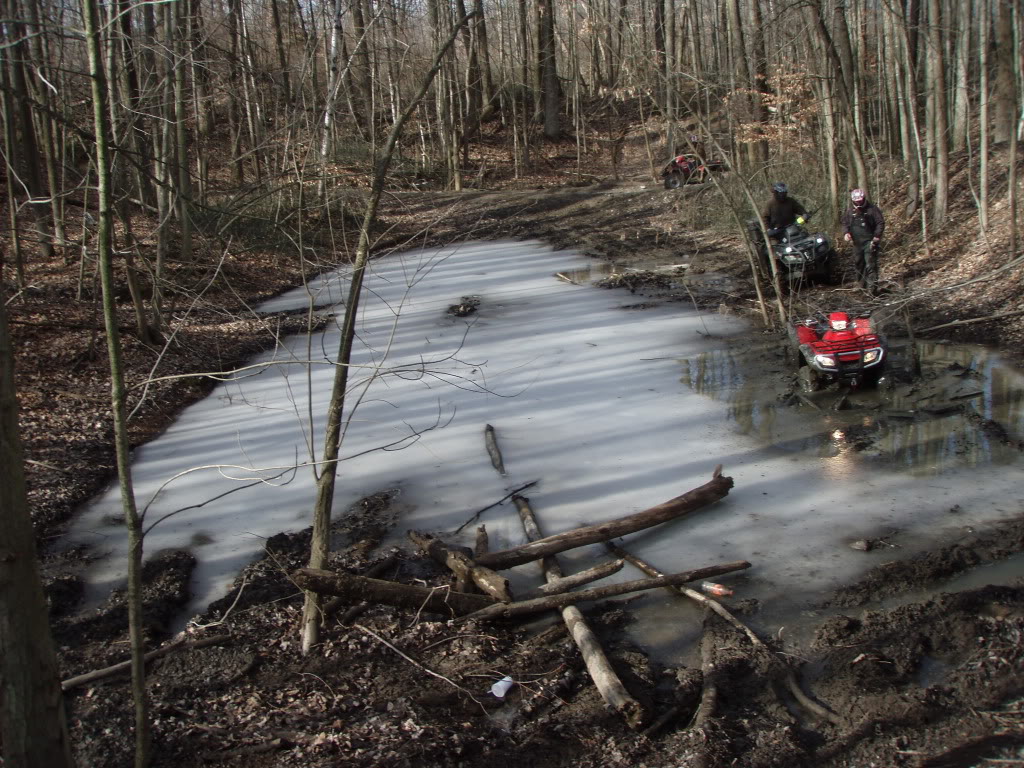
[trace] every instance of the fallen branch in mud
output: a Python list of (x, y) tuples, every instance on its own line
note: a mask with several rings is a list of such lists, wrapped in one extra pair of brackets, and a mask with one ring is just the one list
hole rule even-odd
[(822, 408), (801, 392), (795, 392), (794, 394), (803, 402), (807, 405), (818, 411), (822, 411)]
[[(419, 549), (440, 564), (449, 568), (456, 576), (459, 584), (473, 583), (483, 592), (500, 601), (511, 602), (512, 598), (510, 593), (508, 580), (489, 568), (480, 566), (473, 561), (470, 550), (449, 545), (428, 534), (410, 530), (407, 535)], [(469, 591), (466, 589), (460, 589), (456, 591)]]
[(632, 592), (646, 590), (724, 574), (751, 567), (747, 561), (736, 561), (654, 579), (639, 580), (581, 591), (554, 595), (511, 603), (498, 602), (489, 596), (457, 592), (447, 588), (434, 588), (403, 584), (344, 573), (336, 573), (319, 569), (301, 568), (291, 572), (291, 581), (300, 588), (322, 594), (336, 595), (354, 602), (368, 601), (400, 608), (445, 614), (452, 618), (460, 617), (460, 621), (502, 619), (530, 615), (548, 610), (559, 609), (578, 602), (593, 601)]
[(733, 486), (733, 478), (720, 475), (722, 468), (720, 464), (714, 471), (712, 480), (699, 487), (666, 502), (638, 513), (614, 520), (585, 527), (547, 537), (521, 546), (486, 554), (478, 559), (477, 563), (498, 570), (509, 568), (578, 547), (601, 542), (685, 516), (725, 497)]
[[(195, 649), (219, 644), (231, 639), (231, 634), (221, 634), (189, 641), (185, 635), (160, 648), (149, 652), (144, 655), (144, 663), (177, 651)], [(66, 691), (76, 687), (112, 676), (122, 672), (130, 671), (131, 665), (131, 660), (126, 660), (117, 664), (70, 678), (61, 683), (62, 690)]]
[(430, 675), (447, 683), (466, 695), (475, 702), (476, 700), (472, 693), (448, 678), (428, 668), (406, 654), (372, 630), (362, 625), (356, 624), (356, 628), (371, 636), (390, 649), (407, 661)]
[(276, 738), (269, 741), (217, 752), (206, 752), (201, 755), (203, 760), (214, 762), (261, 754), (290, 746), (286, 741), (280, 738)]
[[(366, 571), (365, 576), (371, 578), (377, 578), (396, 563), (396, 555), (392, 554), (372, 566)], [(369, 602), (363, 601), (349, 607), (339, 620), (342, 625), (348, 624), (369, 607)], [(343, 599), (336, 597), (325, 603), (322, 611), (324, 619), (330, 616), (346, 603)]]
[(708, 623), (711, 615), (710, 611), (705, 614), (704, 629), (700, 645), (701, 653), (701, 668), (703, 683), (701, 699), (693, 718), (692, 725), (694, 729), (703, 731), (716, 710), (718, 699), (717, 672), (715, 664), (715, 653), (716, 649), (713, 640), (713, 635), (708, 629)]
[[(622, 715), (630, 726), (636, 728), (640, 726), (646, 718), (646, 713), (640, 703), (628, 693), (609, 662), (599, 641), (590, 628), (580, 610), (575, 606), (565, 606), (561, 611), (563, 620), (581, 653), (590, 676), (602, 698), (611, 708)], [(542, 539), (540, 530), (528, 501), (520, 496), (513, 497), (528, 539)], [(552, 555), (542, 560), (541, 567), (548, 586), (559, 582), (563, 583), (569, 580), (565, 577), (556, 557)], [(621, 568), (623, 561), (619, 560), (617, 570)]]
[(292, 572), (291, 579), (300, 588), (323, 594), (335, 595), (353, 602), (368, 601), (417, 611), (421, 610), (453, 616), (461, 616), (494, 605), (495, 601), (488, 596), (455, 592), (447, 588), (432, 588), (380, 580), (349, 574), (309, 568), (301, 568)]
[(497, 470), (500, 475), (506, 475), (502, 455), (496, 441), (495, 428), (488, 423), (485, 427), (485, 444), (493, 466)]
[(1024, 310), (1018, 310), (1009, 312), (1000, 313), (982, 317), (953, 321), (918, 330), (918, 334), (946, 328), (960, 326), (982, 322), (992, 321), (1019, 315), (1024, 314)]
[[(691, 588), (681, 585), (668, 588), (701, 604), (714, 612), (748, 638), (754, 647), (764, 652), (773, 664), (783, 667), (784, 681), (788, 690), (802, 707), (818, 718), (837, 724), (845, 722), (841, 717), (809, 697), (800, 687), (792, 668), (776, 656), (747, 625), (742, 622), (719, 602)], [(664, 575), (661, 571), (637, 556), (630, 553), (614, 543), (606, 542), (607, 549), (616, 556), (629, 562), (649, 576), (655, 577)]]
[[(623, 568), (625, 561), (620, 559), (597, 565), (574, 574), (550, 579), (543, 585), (523, 596), (523, 599), (530, 599), (547, 595), (559, 594), (600, 579), (617, 572)], [(516, 497), (517, 501), (523, 497)]]
[(482, 513), (494, 507), (499, 505), (514, 495), (535, 485), (541, 481), (535, 480), (517, 488), (504, 496), (497, 501), (479, 510), (475, 513), (465, 522), (452, 532), (453, 535), (460, 533), (464, 528), (477, 520)]
[(507, 619), (530, 615), (548, 610), (559, 609), (580, 602), (590, 602), (624, 594), (680, 584), (749, 568), (751, 563), (744, 561), (735, 561), (728, 563), (716, 565), (656, 578), (638, 580), (575, 592), (565, 593), (512, 603), (495, 603), (462, 617), (459, 621)]

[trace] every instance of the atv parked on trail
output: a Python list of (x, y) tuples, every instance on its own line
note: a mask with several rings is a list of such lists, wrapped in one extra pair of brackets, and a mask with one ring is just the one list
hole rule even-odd
[(868, 315), (855, 315), (845, 312), (833, 312), (827, 315), (818, 313), (808, 319), (791, 322), (787, 330), (797, 364), (798, 381), (802, 392), (814, 392), (833, 382), (840, 382), (852, 387), (875, 386), (885, 373), (887, 361), (887, 345), (885, 340), (876, 330)]
[(686, 184), (706, 182), (713, 171), (722, 171), (726, 169), (724, 163), (720, 161), (701, 161), (696, 155), (686, 154), (677, 156), (664, 167), (661, 173), (665, 189), (676, 189)]
[[(771, 256), (775, 261), (784, 288), (792, 289), (807, 279), (830, 283), (838, 282), (838, 256), (827, 235), (821, 232), (810, 233), (802, 224), (795, 223), (784, 228), (767, 230), (771, 241)], [(747, 221), (748, 236), (757, 250), (765, 275), (772, 275), (769, 260), (769, 250), (766, 246), (758, 220)]]

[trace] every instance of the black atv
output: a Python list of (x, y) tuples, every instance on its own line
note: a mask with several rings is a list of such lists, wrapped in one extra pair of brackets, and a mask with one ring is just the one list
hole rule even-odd
[[(838, 282), (838, 256), (827, 235), (821, 232), (810, 233), (802, 224), (793, 223), (787, 227), (767, 230), (771, 241), (771, 253), (781, 277), (783, 286), (792, 289), (807, 279), (832, 284)], [(765, 276), (771, 276), (771, 269), (768, 259), (769, 250), (765, 245), (760, 226), (757, 220), (747, 221), (747, 232), (758, 253)]]

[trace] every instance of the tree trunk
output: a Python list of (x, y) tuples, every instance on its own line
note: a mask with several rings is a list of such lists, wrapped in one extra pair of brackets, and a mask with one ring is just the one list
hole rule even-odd
[(9, 332), (6, 308), (8, 297), (0, 285), (0, 529), (4, 533), (0, 548), (0, 741), (6, 766), (13, 768), (59, 768), (73, 765), (44, 593), (38, 571), (34, 538), (26, 492), (23, 455), (18, 423), (18, 407), (14, 376), (14, 355)]
[(933, 127), (933, 138), (935, 150), (935, 174), (932, 182), (934, 190), (931, 215), (935, 228), (941, 228), (945, 223), (947, 215), (949, 182), (949, 150), (947, 98), (945, 69), (946, 65), (945, 51), (941, 27), (942, 21), (940, 0), (928, 0), (929, 27), (929, 68), (931, 79), (929, 91), (934, 100)]
[[(451, 35), (436, 53), (432, 68), (424, 75), (419, 92), (410, 100), (394, 125), (374, 171), (370, 193), (361, 227), (350, 282), (349, 296), (346, 304), (325, 428), (322, 471), (317, 483), (309, 568), (321, 568), (326, 564), (330, 535), (331, 515), (337, 472), (337, 464), (340, 447), (342, 418), (346, 397), (349, 367), (356, 328), (356, 320), (364, 275), (369, 257), (371, 234), (390, 165), (399, 139), (410, 116), (419, 105), (430, 87), (461, 27), (468, 19), (464, 17), (456, 23)], [(302, 652), (307, 654), (319, 640), (320, 614), (320, 596), (314, 592), (307, 591), (303, 609), (302, 628)]]
[(987, 0), (982, 0), (979, 23), (979, 169), (979, 226), (983, 236), (988, 232), (988, 207), (989, 177), (990, 110), (988, 66), (989, 28), (990, 23)]
[(553, 141), (561, 136), (561, 105), (562, 97), (557, 68), (557, 59), (555, 41), (555, 19), (554, 0), (537, 0), (538, 22), (538, 51), (544, 136)]
[(111, 401), (115, 447), (121, 496), (129, 542), (128, 579), (128, 594), (127, 599), (132, 666), (132, 689), (135, 717), (135, 768), (145, 768), (149, 758), (150, 731), (147, 699), (145, 686), (144, 649), (142, 617), (142, 561), (143, 547), (142, 520), (136, 509), (131, 473), (126, 413), (126, 398), (112, 264), (113, 202), (107, 109), (107, 89), (102, 62), (98, 11), (94, 0), (82, 0), (82, 11), (85, 27), (92, 92), (98, 195), (98, 218), (97, 247), (102, 288), (103, 308), (111, 377)]
[(995, 0), (996, 7), (994, 65), (995, 73), (994, 92), (992, 100), (993, 139), (996, 144), (1007, 142), (1016, 126), (1015, 106), (1016, 102), (1016, 80), (1015, 76), (1013, 19), (1012, 2), (1008, 0)]
[(868, 176), (861, 141), (854, 124), (854, 105), (853, 96), (847, 88), (843, 73), (843, 67), (835, 45), (824, 23), (821, 0), (811, 0), (807, 8), (812, 26), (819, 39), (827, 59), (835, 75), (843, 108), (842, 115), (845, 123), (851, 162), (853, 166), (856, 185), (863, 188), (868, 188)]
[(5, 55), (10, 85), (14, 94), (15, 113), (7, 118), (13, 120), (18, 136), (19, 150), (14, 157), (21, 159), (19, 172), (29, 196), (28, 210), (35, 224), (37, 242), (46, 260), (53, 256), (53, 240), (48, 219), (48, 194), (43, 181), (43, 174), (40, 165), (40, 151), (32, 115), (30, 94), (25, 75), (24, 62), (31, 62), (31, 54), (25, 38), (25, 25), (17, 20), (21, 15), (14, 0), (8, 0), (6, 5), (7, 19), (12, 20), (4, 24), (4, 44), (10, 49)]

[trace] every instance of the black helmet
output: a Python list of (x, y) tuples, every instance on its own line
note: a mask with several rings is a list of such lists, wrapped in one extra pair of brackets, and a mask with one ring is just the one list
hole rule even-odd
[(775, 182), (772, 187), (773, 193), (779, 196), (784, 197), (788, 194), (788, 188), (786, 184), (782, 182)]

